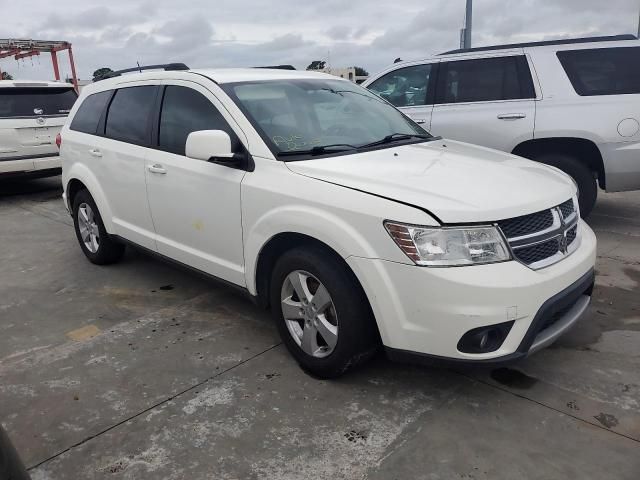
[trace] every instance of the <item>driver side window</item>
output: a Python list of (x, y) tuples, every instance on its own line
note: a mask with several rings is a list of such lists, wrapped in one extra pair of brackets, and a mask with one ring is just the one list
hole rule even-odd
[(420, 106), (429, 104), (432, 102), (427, 103), (429, 98), (428, 93), (429, 80), (432, 69), (431, 63), (424, 65), (417, 65), (398, 69), (390, 72), (372, 83), (368, 88), (397, 107), (401, 107)]
[(162, 150), (184, 156), (187, 137), (191, 132), (203, 130), (222, 130), (229, 134), (233, 152), (239, 151), (241, 144), (237, 136), (217, 109), (204, 95), (188, 87), (171, 85), (166, 87), (163, 98), (160, 117), (158, 146)]

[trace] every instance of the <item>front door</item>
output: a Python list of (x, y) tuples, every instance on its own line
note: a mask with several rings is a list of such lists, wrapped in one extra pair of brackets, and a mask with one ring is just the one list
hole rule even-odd
[(383, 98), (390, 102), (426, 130), (430, 129), (433, 104), (432, 98), (433, 94), (432, 90), (433, 80), (432, 75), (436, 64), (427, 64), (419, 64), (400, 68), (385, 74), (368, 85), (367, 88), (373, 91)]
[(215, 276), (239, 285), (245, 286), (243, 252), (240, 187), (246, 171), (200, 160), (185, 157), (185, 146), (188, 133), (201, 130), (223, 130), (230, 134), (234, 148), (242, 148), (239, 137), (242, 133), (237, 126), (233, 130), (230, 126), (231, 119), (222, 115), (221, 105), (210, 91), (194, 82), (184, 81), (172, 81), (164, 86), (161, 110), (157, 127), (157, 149), (147, 157), (145, 169), (148, 199), (156, 234), (156, 242), (159, 253)]

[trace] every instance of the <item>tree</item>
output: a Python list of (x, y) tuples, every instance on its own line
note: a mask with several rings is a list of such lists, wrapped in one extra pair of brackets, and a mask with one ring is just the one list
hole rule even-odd
[(320, 70), (324, 69), (326, 65), (326, 61), (317, 60), (313, 60), (307, 67), (306, 70)]
[(8, 73), (3, 71), (1, 74), (0, 79), (1, 80), (13, 80), (13, 79), (12, 75)]
[(101, 77), (110, 73), (114, 71), (111, 68), (107, 67), (102, 67), (93, 72), (93, 81), (95, 81)]
[(352, 67), (355, 69), (355, 75), (358, 76), (369, 76), (369, 72), (362, 67), (356, 66)]

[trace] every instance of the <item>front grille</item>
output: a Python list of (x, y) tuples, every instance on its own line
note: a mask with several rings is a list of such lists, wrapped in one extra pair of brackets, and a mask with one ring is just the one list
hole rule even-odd
[(550, 209), (540, 212), (501, 221), (499, 225), (507, 238), (514, 238), (538, 232), (550, 228), (553, 224), (553, 216)]
[(546, 242), (515, 250), (514, 254), (519, 260), (528, 265), (544, 260), (558, 253), (559, 249), (559, 244), (556, 238)]
[(572, 198), (555, 207), (531, 214), (499, 221), (498, 225), (507, 239), (516, 259), (528, 266), (535, 269), (547, 266), (560, 260), (577, 248), (576, 238), (578, 234), (577, 225), (578, 219), (577, 210)]
[(541, 326), (539, 331), (545, 330), (553, 325), (561, 319), (572, 309), (579, 299), (579, 297), (574, 300), (564, 307), (559, 309), (555, 311), (545, 319)]
[(575, 211), (575, 209), (574, 204), (572, 199), (570, 199), (560, 204), (558, 208), (559, 208), (563, 216), (563, 218), (567, 218), (571, 216)]
[(576, 238), (577, 236), (577, 225), (574, 226), (568, 230), (566, 235), (567, 239), (567, 245), (571, 245)]

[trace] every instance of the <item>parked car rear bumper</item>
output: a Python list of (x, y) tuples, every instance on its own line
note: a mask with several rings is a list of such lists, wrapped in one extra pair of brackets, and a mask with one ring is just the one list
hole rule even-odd
[(611, 192), (635, 190), (640, 190), (640, 142), (620, 142), (616, 143), (606, 143), (599, 145), (605, 166), (605, 175), (606, 191)]

